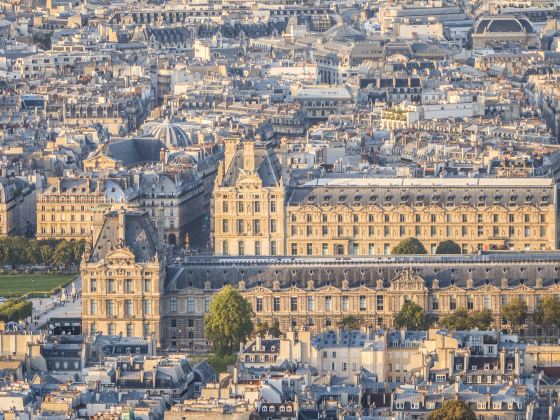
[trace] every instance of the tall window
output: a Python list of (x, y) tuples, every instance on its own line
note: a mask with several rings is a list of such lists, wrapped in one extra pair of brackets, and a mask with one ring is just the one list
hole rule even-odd
[(257, 240), (256, 242), (255, 240), (255, 255), (259, 256), (260, 254), (261, 256), (261, 242)]
[(275, 255), (277, 254), (277, 248), (276, 241), (271, 241), (270, 247), (270, 254), (274, 256)]
[[(176, 296), (172, 296), (170, 299), (170, 311), (173, 312), (177, 312), (177, 298)], [(147, 302), (146, 300), (145, 302)]]
[(111, 298), (111, 300), (107, 300), (106, 304), (106, 308), (107, 316), (109, 316), (111, 317), (115, 315), (114, 310), (114, 302)]
[(108, 326), (108, 335), (115, 335), (115, 328), (113, 323), (109, 323)]
[(206, 298), (205, 296), (204, 307), (204, 311), (206, 314), (209, 310), (209, 307), (211, 299), (211, 297), (207, 296)]
[(187, 312), (192, 313), (195, 311), (195, 302), (194, 297), (188, 297), (187, 300)]
[(224, 233), (228, 233), (229, 227), (229, 221), (226, 219), (225, 218), (222, 222), (222, 232)]
[(92, 315), (96, 315), (97, 313), (97, 301), (95, 300), (91, 300), (90, 303), (90, 314)]
[(150, 293), (151, 291), (151, 279), (144, 279), (144, 283), (143, 281), (144, 287), (144, 292), (146, 293)]
[(307, 310), (310, 311), (314, 311), (314, 297), (312, 296), (308, 296), (307, 299)]
[(133, 315), (133, 305), (132, 300), (128, 299), (126, 301), (125, 299), (124, 307), (125, 317), (129, 317)]
[(143, 300), (143, 309), (144, 315), (150, 315), (152, 311), (152, 303), (150, 299), (147, 299)]
[(256, 303), (255, 307), (256, 307), (255, 311), (258, 312), (262, 312), (263, 308), (263, 302), (262, 297), (257, 297), (256, 299)]
[(346, 311), (345, 312), (349, 310), (349, 297), (347, 296), (343, 296), (342, 299), (342, 311)]
[(108, 279), (107, 282), (107, 292), (110, 293), (115, 293), (115, 284), (114, 279)]
[(280, 298), (278, 297), (274, 297), (273, 300), (273, 311), (278, 312), (276, 311), (280, 311)]
[(332, 297), (330, 296), (325, 296), (325, 310), (330, 311), (332, 310)]
[(90, 292), (96, 292), (97, 290), (97, 284), (96, 279), (91, 279), (90, 282)]
[(129, 337), (133, 336), (133, 327), (132, 323), (128, 323), (126, 327), (126, 333), (127, 337)]
[(367, 304), (366, 303), (366, 296), (360, 296), (359, 299), (359, 310), (361, 311), (365, 311), (366, 309)]
[(95, 335), (97, 332), (96, 323), (94, 322), (90, 324), (90, 335)]
[(224, 240), (222, 244), (222, 254), (225, 255), (229, 255), (228, 244), (227, 240)]
[(270, 204), (270, 211), (271, 213), (275, 213), (276, 211), (276, 203), (275, 201), (271, 201)]
[(298, 309), (298, 302), (297, 297), (291, 297), (290, 300), (290, 310), (293, 311), (297, 311)]
[(376, 299), (376, 303), (377, 311), (383, 311), (384, 307), (384, 297), (382, 296), (377, 296)]
[(125, 279), (124, 284), (124, 289), (125, 293), (132, 293), (133, 291), (133, 281), (130, 279)]
[(238, 255), (243, 256), (245, 253), (245, 245), (243, 241), (238, 241)]

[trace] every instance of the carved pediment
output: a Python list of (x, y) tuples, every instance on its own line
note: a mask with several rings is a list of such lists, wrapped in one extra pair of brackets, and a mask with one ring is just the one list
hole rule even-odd
[(490, 293), (494, 293), (499, 292), (500, 289), (497, 287), (493, 285), (484, 285), (480, 287), (479, 286), (478, 290), (484, 292)]
[(340, 293), (340, 289), (330, 285), (326, 285), (328, 286), (324, 286), (318, 289), (318, 291), (325, 293), (330, 293), (334, 294), (336, 293)]
[(419, 291), (425, 291), (425, 282), (423, 278), (412, 272), (412, 270), (405, 270), (395, 277), (391, 282), (389, 289), (394, 290)]

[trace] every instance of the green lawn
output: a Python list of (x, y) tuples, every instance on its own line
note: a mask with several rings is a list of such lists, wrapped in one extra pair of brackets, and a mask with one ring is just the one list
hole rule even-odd
[(34, 274), (30, 274), (0, 275), (0, 297), (18, 297), (30, 292), (41, 293), (48, 293), (53, 289), (58, 286), (67, 284), (75, 278), (77, 274), (43, 274), (38, 273)]

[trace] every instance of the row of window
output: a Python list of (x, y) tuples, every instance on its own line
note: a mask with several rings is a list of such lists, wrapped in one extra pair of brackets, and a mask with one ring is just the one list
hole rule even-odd
[[(416, 237), (424, 237), (422, 236), (437, 237), (443, 235), (443, 229), (433, 225), (428, 227), (416, 225), (414, 227), (402, 225), (397, 227), (384, 225), (382, 231), (379, 226), (371, 225), (367, 227), (367, 236), (371, 237), (376, 235), (376, 227), (379, 236), (383, 232), (383, 237), (407, 237), (412, 235)], [(489, 227), (480, 225), (470, 229), (470, 234), (478, 237), (489, 236), (498, 237), (507, 236), (511, 238), (522, 234), (526, 238), (532, 236), (531, 226), (517, 227), (513, 225), (509, 226), (507, 231), (497, 226)], [(360, 237), (360, 226), (362, 234), (366, 232), (365, 227), (357, 225), (352, 226), (350, 232), (350, 227), (339, 225), (335, 227), (327, 225), (321, 225), (321, 234), (323, 237), (334, 236), (338, 237), (347, 236)], [(453, 226), (445, 226), (445, 236), (448, 237), (456, 236), (467, 237), (469, 234), (468, 226), (461, 226), (460, 232), (458, 229), (453, 230)], [(304, 235), (308, 237), (314, 237), (318, 235), (318, 229), (312, 225), (306, 225), (304, 231), (300, 226), (299, 235)], [(298, 236), (298, 226), (290, 225), (290, 235), (293, 237)], [(541, 238), (546, 237), (547, 226), (540, 226), (538, 231)], [(244, 225), (242, 221), (238, 220), (238, 233), (244, 233), (243, 228)], [(276, 221), (274, 221), (274, 231), (271, 223), (271, 232), (276, 232)], [(224, 232), (227, 232), (227, 220), (224, 220)], [(260, 220), (258, 226), (259, 230), (254, 233), (260, 233)]]
[[(261, 213), (261, 202), (259, 201), (248, 202), (244, 201), (237, 201), (236, 207), (237, 213), (246, 213), (244, 212)], [(222, 201), (222, 212), (227, 214), (230, 210), (230, 201)], [(269, 209), (270, 213), (276, 213), (277, 209), (277, 205), (276, 201), (269, 201)], [(242, 199), (242, 195), (237, 198)], [(272, 200), (275, 197), (271, 197)], [(254, 198), (258, 198), (258, 196)]]
[[(115, 324), (113, 323), (107, 323), (107, 331), (98, 330), (96, 322), (92, 322), (89, 327), (90, 335), (94, 335), (98, 333), (105, 333), (108, 335), (117, 335)], [(125, 328), (126, 328), (125, 334), (128, 337), (136, 336), (134, 329), (134, 323), (127, 323)], [(146, 337), (152, 334), (155, 331), (152, 331), (150, 324), (147, 323), (143, 325), (143, 336)]]
[[(250, 221), (239, 219), (235, 220), (236, 231), (231, 233), (244, 234), (250, 231), (246, 228), (250, 226), (252, 234), (261, 234), (261, 220), (256, 220)], [(269, 227), (270, 233), (277, 233), (277, 221), (272, 218), (269, 222)], [(222, 222), (222, 233), (229, 233), (230, 220), (224, 219)]]
[[(106, 316), (111, 317), (117, 316), (115, 301), (111, 299), (105, 301)], [(125, 300), (123, 306), (123, 313), (124, 317), (130, 317), (134, 316), (134, 305), (132, 300)], [(152, 315), (152, 301), (148, 299), (144, 299), (142, 302), (142, 315)], [(90, 302), (90, 315), (98, 315), (98, 304), (97, 300), (93, 299)]]
[[(237, 255), (242, 256), (246, 254), (245, 241), (241, 240), (237, 242)], [(257, 240), (258, 241), (254, 241), (254, 246), (253, 255), (258, 256), (262, 254), (262, 245), (261, 241)], [(222, 255), (230, 255), (230, 250), (229, 243), (226, 239), (222, 243)], [(270, 245), (269, 254), (273, 256), (277, 255), (277, 241), (270, 241)]]
[[(131, 279), (124, 279), (122, 282), (122, 289), (124, 293), (134, 293), (134, 281)], [(112, 279), (105, 280), (106, 284), (106, 293), (116, 293), (116, 280)], [(142, 289), (144, 293), (148, 293), (152, 292), (152, 283), (151, 279), (142, 279)], [(90, 292), (92, 293), (97, 292), (97, 279), (92, 278), (90, 281)]]
[[(339, 214), (333, 215), (330, 221), (335, 221), (339, 223), (348, 222), (360, 223), (366, 221), (370, 223), (379, 222), (383, 222), (387, 223), (394, 222), (398, 222), (402, 223), (409, 222), (414, 222), (418, 223), (423, 221), (433, 223), (442, 222), (449, 223), (453, 222), (452, 214), (444, 214), (442, 219), (440, 214), (434, 213), (425, 215), (419, 214), (407, 215), (409, 214), (380, 213), (376, 214), (367, 214), (367, 219), (359, 214), (347, 214), (349, 215)], [(492, 218), (486, 217), (481, 213), (477, 213), (475, 219), (474, 215), (466, 214), (460, 214), (460, 218), (457, 217), (455, 221), (463, 223), (477, 222), (476, 223), (492, 222), (496, 223), (500, 222), (500, 214), (496, 213), (491, 214)], [(535, 222), (546, 223), (546, 215), (542, 214), (534, 215), (534, 217), (527, 213), (520, 215), (509, 213), (504, 221), (511, 223), (520, 222), (528, 223)], [(318, 215), (291, 213), (289, 220), (294, 223), (299, 222), (311, 223), (317, 220)], [(329, 222), (329, 214), (322, 212), (320, 221), (324, 223)]]
[[(327, 311), (333, 311), (333, 304), (332, 296), (324, 296), (324, 309)], [(281, 311), (281, 302), (280, 297), (273, 297), (272, 305), (272, 309), (275, 313)], [(315, 296), (307, 296), (306, 305), (308, 311), (315, 311)], [(290, 297), (289, 304), (289, 309), (293, 312), (298, 311), (298, 297)], [(367, 311), (367, 296), (359, 296), (359, 311)], [(349, 311), (350, 300), (348, 296), (343, 296), (341, 302), (341, 307), (342, 311)], [(258, 296), (255, 300), (255, 312), (263, 312), (263, 298)], [(376, 296), (376, 307), (377, 311), (383, 311), (384, 307), (384, 296)]]
[[(187, 297), (187, 303), (186, 310), (189, 314), (195, 312), (195, 297)], [(178, 301), (176, 296), (172, 296), (170, 299), (170, 312), (174, 312), (174, 313), (178, 311)], [(204, 313), (208, 312), (211, 299), (211, 296), (206, 296), (204, 300)]]

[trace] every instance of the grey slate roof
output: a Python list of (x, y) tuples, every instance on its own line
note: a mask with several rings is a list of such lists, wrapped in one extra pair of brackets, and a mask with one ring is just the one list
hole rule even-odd
[[(128, 212), (123, 214), (124, 220), (124, 226), (120, 226), (119, 219), (119, 213), (112, 212), (107, 215), (91, 254), (90, 261), (95, 262), (105, 258), (110, 251), (116, 247), (121, 246), (128, 247), (133, 253), (137, 262), (147, 262), (152, 261), (157, 253), (157, 236), (147, 212)], [(122, 229), (125, 232), (118, 232)]]

